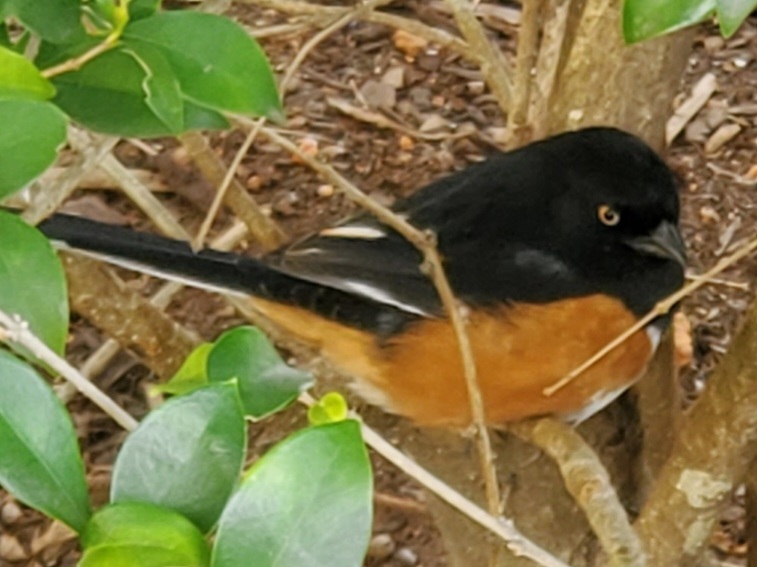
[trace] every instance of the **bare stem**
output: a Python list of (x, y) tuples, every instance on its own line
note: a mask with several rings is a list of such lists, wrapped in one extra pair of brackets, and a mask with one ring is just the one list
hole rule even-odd
[(41, 71), (42, 76), (49, 79), (55, 76), (70, 72), (76, 71), (93, 59), (105, 52), (111, 49), (117, 45), (117, 38), (109, 36), (106, 40), (98, 44), (94, 47), (76, 58), (70, 59), (60, 64)]
[(27, 323), (18, 317), (9, 315), (5, 311), (0, 311), (0, 325), (3, 331), (0, 335), (0, 340), (15, 343), (24, 347), (36, 357), (73, 384), (83, 394), (110, 416), (122, 427), (128, 431), (132, 431), (137, 427), (138, 423), (135, 419), (119, 406), (108, 396), (83, 376), (63, 358), (59, 356), (29, 330)]
[(462, 34), (465, 38), (473, 51), (478, 54), (477, 60), (486, 82), (494, 95), (502, 111), (506, 114), (509, 110), (512, 87), (510, 79), (511, 73), (510, 65), (499, 48), (487, 37), (483, 26), (474, 15), (472, 6), (468, 0), (447, 0)]
[(218, 189), (204, 220), (199, 230), (192, 243), (193, 250), (198, 250), (202, 248), (208, 233), (217, 215), (221, 205), (233, 180), (234, 175), (266, 121), (266, 118), (260, 118), (249, 132), (244, 142), (237, 152), (224, 177), (221, 184)]

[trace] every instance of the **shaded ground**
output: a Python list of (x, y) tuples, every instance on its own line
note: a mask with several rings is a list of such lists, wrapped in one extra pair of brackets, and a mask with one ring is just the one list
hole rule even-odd
[[(309, 55), (286, 98), (290, 130), (307, 133), (307, 144), (317, 147), (344, 175), (386, 204), (448, 171), (478, 160), (492, 150), (504, 124), (493, 98), (484, 91), (479, 72), (460, 58), (429, 46), (418, 49), (392, 39), (390, 29), (356, 22), (331, 37)], [(730, 41), (720, 39), (714, 28), (700, 31), (680, 99), (707, 71), (715, 74), (719, 88), (670, 149), (669, 159), (683, 180), (683, 231), (689, 246), (692, 271), (700, 273), (752, 235), (757, 225), (757, 162), (754, 157), (757, 138), (757, 20), (753, 19)], [(244, 161), (238, 177), (293, 237), (346, 215), (352, 208), (344, 199), (275, 145), (259, 141)], [(393, 469), (376, 460), (377, 514), (370, 566), (445, 565), (437, 534), (424, 511), (423, 499), (417, 487)], [(754, 290), (757, 260), (753, 257), (721, 276), (730, 284), (709, 286), (684, 302), (683, 310), (692, 323), (695, 346), (694, 359), (681, 377), (688, 400), (693, 399), (722, 355)], [(16, 503), (0, 490), (0, 567), (22, 565), (74, 565), (79, 555), (63, 529)], [(149, 170), (170, 190), (161, 193), (162, 198), (191, 229), (197, 227), (210, 190), (199, 181), (170, 141), (149, 143), (156, 156), (125, 142), (116, 151), (127, 166)], [(109, 470), (124, 433), (89, 403), (77, 398), (69, 404), (81, 439), (95, 503), (102, 503), (107, 495)], [(197, 291), (183, 291), (169, 308), (173, 316), (208, 339), (241, 320), (221, 300)], [(97, 378), (97, 383), (137, 417), (146, 413), (145, 386), (155, 378), (130, 355), (122, 353)], [(132, 208), (110, 190), (79, 191), (72, 207), (113, 222), (144, 224)], [(722, 558), (737, 563), (744, 554), (743, 511), (737, 495), (712, 543)], [(265, 39), (263, 44), (277, 70), (282, 73), (312, 32), (298, 31)], [(105, 339), (84, 321), (75, 319), (69, 349), (71, 360), (80, 365)], [(247, 9), (238, 13), (244, 22), (261, 29), (288, 21), (276, 13)], [(243, 138), (238, 132), (214, 135), (213, 146), (230, 159)], [(504, 11), (487, 22), (512, 50), (514, 29)], [(253, 433), (252, 445), (261, 451), (277, 440), (264, 431)], [(368, 122), (381, 113), (403, 127), (378, 129)], [(425, 21), (448, 27), (446, 16), (423, 7)], [(346, 103), (369, 112), (358, 119), (334, 107)], [(140, 277), (132, 280), (134, 287), (149, 290), (152, 285)], [(284, 419), (296, 422), (303, 418), (296, 410)], [(722, 147), (711, 150), (718, 137), (723, 137)]]

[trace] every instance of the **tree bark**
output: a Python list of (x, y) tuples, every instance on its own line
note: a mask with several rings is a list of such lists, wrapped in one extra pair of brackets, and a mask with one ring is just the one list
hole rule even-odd
[(680, 431), (671, 455), (662, 470), (637, 523), (637, 530), (646, 548), (650, 563), (656, 567), (670, 567), (693, 564), (706, 544), (720, 509), (737, 483), (742, 481), (750, 464), (757, 455), (757, 304), (755, 301), (747, 314), (744, 325), (732, 343), (729, 351), (710, 379), (707, 388), (699, 400), (683, 418)]

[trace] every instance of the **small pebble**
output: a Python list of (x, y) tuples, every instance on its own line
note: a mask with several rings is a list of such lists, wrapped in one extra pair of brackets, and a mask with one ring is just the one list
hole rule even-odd
[(415, 552), (408, 548), (404, 547), (397, 550), (397, 551), (394, 555), (394, 559), (402, 565), (405, 566), (412, 567), (418, 563), (418, 556)]
[(4, 524), (9, 525), (14, 523), (22, 516), (22, 512), (19, 506), (13, 501), (9, 501), (4, 505), (0, 511), (0, 521)]
[(387, 558), (393, 554), (396, 548), (396, 544), (388, 533), (381, 533), (375, 535), (371, 540), (369, 545), (367, 554), (369, 557), (381, 560)]
[(317, 189), (317, 193), (319, 197), (327, 198), (333, 196), (335, 191), (333, 186), (329, 184), (322, 184)]
[(414, 145), (415, 145), (413, 140), (410, 136), (402, 135), (399, 139), (399, 146), (403, 151), (407, 151), (413, 149)]

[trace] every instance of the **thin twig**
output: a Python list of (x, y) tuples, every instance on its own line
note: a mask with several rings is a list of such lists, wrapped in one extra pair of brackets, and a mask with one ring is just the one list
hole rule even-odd
[(578, 367), (556, 382), (543, 390), (544, 396), (551, 396), (577, 378), (584, 372), (656, 318), (669, 312), (678, 302), (709, 282), (709, 280), (757, 249), (757, 237), (737, 249), (734, 253), (718, 262), (715, 266), (690, 283), (661, 301), (647, 314)]
[[(165, 208), (162, 204), (142, 182), (111, 153), (104, 155), (98, 166), (110, 175), (119, 185), (126, 196), (130, 199), (165, 233), (174, 238), (183, 239), (189, 239), (189, 235)], [(84, 132), (72, 129), (69, 134), (69, 142), (78, 150), (87, 146), (90, 142), (90, 136)]]
[(17, 317), (11, 316), (0, 309), (0, 324), (4, 332), (0, 335), (0, 340), (17, 344), (23, 346), (37, 358), (75, 385), (78, 390), (110, 416), (122, 427), (128, 431), (134, 430), (139, 423), (135, 419), (119, 406), (108, 396), (83, 376), (64, 359), (60, 357), (30, 331), (26, 322)]
[[(238, 180), (232, 178), (229, 191), (226, 197), (226, 206), (249, 227), (251, 236), (267, 251), (277, 248), (286, 241), (286, 236), (279, 226), (263, 212), (256, 202)], [(210, 147), (209, 143), (200, 132), (191, 131), (181, 134), (178, 138), (198, 168), (207, 180), (214, 186), (220, 186), (228, 171), (225, 163)]]
[(544, 0), (529, 0), (523, 4), (520, 30), (518, 34), (518, 43), (511, 109), (508, 116), (509, 143), (515, 147), (522, 145), (530, 140), (530, 135), (525, 131), (528, 118), (528, 113), (531, 96), (531, 88), (534, 81), (533, 72), (538, 52), (540, 24)]
[(501, 109), (504, 113), (508, 112), (511, 99), (512, 86), (510, 78), (512, 74), (511, 67), (498, 46), (491, 41), (486, 35), (484, 27), (474, 15), (473, 8), (468, 0), (447, 0), (447, 4), (451, 7), (454, 17), (461, 32), (474, 52), (478, 54), (478, 62), (485, 81), (496, 98)]
[(501, 501), (492, 451), (488, 433), (482, 396), (478, 383), (474, 357), (461, 311), (444, 272), (443, 265), (436, 246), (435, 236), (427, 231), (419, 230), (387, 208), (372, 199), (330, 167), (304, 152), (294, 143), (272, 130), (264, 128), (263, 133), (271, 140), (297, 156), (332, 184), (340, 189), (352, 200), (373, 214), (381, 221), (394, 229), (415, 246), (423, 254), (424, 260), (423, 265), (427, 267), (429, 276), (435, 286), (452, 325), (457, 338), (469, 400), (472, 419), (486, 491), (488, 507), (491, 513), (497, 516), (500, 512)]
[[(411, 459), (363, 422), (359, 415), (350, 410), (349, 417), (360, 421), (363, 439), (367, 445), (400, 470), (418, 482), (438, 497), (493, 534), (505, 541), (509, 550), (515, 555), (527, 558), (545, 567), (569, 567), (568, 565), (525, 537), (515, 526), (511, 520), (490, 514)], [(299, 397), (299, 402), (309, 407), (315, 402), (309, 394), (305, 393)]]
[(249, 132), (246, 138), (233, 159), (215, 196), (199, 230), (192, 243), (193, 250), (197, 250), (201, 249), (216, 217), (237, 170), (266, 121), (265, 116), (258, 119), (254, 126)]
[(111, 49), (117, 45), (117, 38), (110, 37), (105, 40), (83, 54), (75, 58), (67, 60), (60, 64), (41, 71), (41, 75), (48, 79), (58, 75), (79, 70), (83, 65), (105, 52)]
[(748, 291), (750, 287), (748, 283), (744, 282), (740, 282), (719, 278), (703, 278), (703, 276), (696, 274), (690, 273), (685, 276), (688, 281), (697, 281), (703, 279), (705, 279), (705, 283), (738, 289), (744, 291)]
[(311, 51), (319, 44), (332, 34), (351, 22), (356, 16), (356, 12), (350, 11), (338, 17), (312, 37), (303, 45), (289, 65), (283, 78), (280, 83), (280, 92), (285, 95), (294, 74)]
[[(35, 225), (58, 209), (61, 204), (75, 191), (84, 177), (99, 165), (104, 156), (108, 154), (118, 141), (118, 138), (97, 136), (90, 136), (89, 141), (77, 148), (79, 154), (74, 163), (69, 165), (63, 173), (52, 184), (48, 183), (42, 184), (40, 179), (32, 185), (31, 197), (23, 214), (24, 219), (29, 223)], [(77, 128), (69, 127), (69, 137), (75, 134)]]
[(549, 104), (552, 98), (560, 66), (561, 58), (564, 54), (563, 46), (567, 31), (571, 0), (548, 0), (544, 10), (542, 37), (534, 75), (535, 81), (533, 86), (527, 121), (531, 126), (534, 138), (539, 139), (547, 135), (548, 131)]

